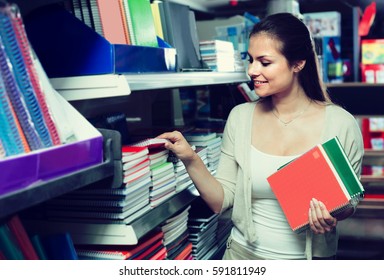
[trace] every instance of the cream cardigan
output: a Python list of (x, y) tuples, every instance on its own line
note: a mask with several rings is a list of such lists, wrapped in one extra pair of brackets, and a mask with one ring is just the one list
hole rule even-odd
[[(223, 135), (220, 160), (216, 175), (224, 190), (224, 199), (222, 207), (223, 211), (233, 206), (232, 219), (235, 226), (243, 233), (246, 240), (252, 242), (257, 241), (257, 234), (253, 226), (252, 218), (251, 199), (250, 153), (252, 122), (254, 108), (257, 103), (244, 103), (234, 107), (229, 115)], [(345, 110), (336, 105), (327, 105), (326, 110), (326, 124), (322, 134), (322, 143), (337, 135), (356, 173), (360, 177), (362, 158), (364, 151), (361, 131), (354, 117)], [(321, 257), (328, 257), (336, 254), (338, 238), (337, 229), (329, 233), (312, 236), (310, 229), (307, 233), (306, 257), (310, 260), (312, 256)]]

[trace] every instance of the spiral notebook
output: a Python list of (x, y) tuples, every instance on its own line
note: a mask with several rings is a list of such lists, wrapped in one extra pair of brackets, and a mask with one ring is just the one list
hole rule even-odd
[(144, 237), (137, 245), (76, 245), (76, 249), (80, 259), (94, 259), (92, 260), (100, 259), (123, 260), (139, 258), (146, 252), (150, 250), (152, 247), (162, 241), (163, 235), (162, 231), (153, 231), (153, 232)]
[(335, 137), (322, 144), (316, 146), (296, 159), (282, 167), (273, 174), (267, 178), (270, 185), (285, 214), (289, 224), (294, 232), (301, 232), (309, 226), (308, 215), (310, 205), (310, 201), (313, 197), (324, 203), (328, 210), (332, 214), (336, 214), (349, 207), (355, 206), (364, 197), (364, 189), (359, 179), (355, 173), (337, 137)]
[(16, 12), (18, 10), (12, 5), (8, 5), (0, 9), (0, 33), (4, 46), (5, 51), (12, 65), (13, 74), (18, 88), (19, 88), (34, 125), (44, 147), (49, 147), (53, 145), (53, 142), (42, 111), (41, 106), (30, 78), (30, 73), (28, 73), (28, 63), (26, 63), (25, 58), (28, 57), (29, 45), (26, 41), (26, 36), (21, 34), (24, 30), (20, 25), (21, 23), (19, 19), (14, 18), (18, 16)]
[[(10, 111), (13, 110), (14, 117), (14, 121), (8, 119), (8, 123), (13, 131), (13, 135), (15, 138), (15, 143), (17, 146), (17, 152), (21, 151), (18, 138), (15, 134), (16, 125), (20, 127), (19, 130), (23, 132), (25, 139), (27, 143), (23, 143), (25, 152), (27, 152), (31, 149), (36, 149), (42, 147), (41, 143), (36, 131), (32, 125), (32, 121), (29, 112), (28, 112), (13, 74), (10, 67), (11, 63), (5, 50), (5, 45), (10, 45), (10, 41), (13, 37), (7, 35), (13, 31), (12, 27), (9, 23), (9, 18), (2, 8), (0, 10), (0, 33), (1, 37), (0, 46), (0, 70), (2, 74), (2, 94), (4, 94), (2, 98), (3, 106), (5, 106), (5, 102), (9, 102), (3, 99), (8, 98), (10, 104), (8, 106), (13, 108), (8, 111), (7, 115), (10, 116)], [(3, 143), (4, 150), (8, 145), (8, 143)], [(13, 154), (8, 152), (7, 155)]]
[(14, 13), (10, 13), (10, 17), (16, 37), (19, 44), (20, 49), (31, 85), (35, 93), (41, 112), (43, 118), (46, 125), (52, 141), (53, 145), (57, 145), (61, 144), (61, 143), (57, 129), (50, 111), (49, 110), (43, 90), (41, 86), (39, 78), (33, 62), (32, 50), (27, 37), (22, 20), (20, 13), (16, 12)]
[[(5, 70), (4, 76), (7, 88), (11, 90), (7, 92), (22, 127), (26, 132), (27, 140), (30, 141), (28, 133), (34, 133), (30, 123), (33, 122), (33, 126), (36, 130), (38, 137), (31, 136), (31, 142), (28, 142), (32, 149), (51, 146), (52, 142), (47, 128), (42, 115), (40, 107), (34, 92), (24, 59), (23, 50), (25, 53), (25, 42), (21, 40), (26, 36), (16, 36), (21, 33), (18, 27), (20, 21), (13, 20), (16, 16), (17, 9), (12, 5), (6, 5), (0, 9), (0, 35), (3, 43), (4, 51), (1, 57), (1, 62), (2, 70)], [(6, 62), (11, 64), (12, 68), (7, 70)]]
[(148, 138), (141, 141), (137, 142), (133, 144), (131, 144), (131, 146), (148, 147), (148, 149), (160, 148), (164, 146), (165, 142), (166, 143), (170, 141), (166, 139), (154, 138)]
[[(8, 97), (13, 107), (16, 116), (19, 122), (21, 128), (24, 133), (27, 142), (31, 150), (36, 150), (42, 148), (43, 146), (35, 128), (32, 125), (32, 120), (28, 110), (27, 110), (25, 102), (23, 102), (23, 99), (14, 76), (9, 67), (9, 61), (2, 44), (1, 43), (2, 47), (0, 49), (0, 69), (2, 73), (3, 80), (5, 89), (8, 93)], [(0, 27), (0, 31), (2, 35), (5, 30)], [(0, 17), (2, 17), (1, 12)]]
[(17, 128), (16, 120), (14, 117), (13, 111), (6, 92), (2, 77), (0, 75), (0, 125), (1, 123), (0, 130), (0, 137), (2, 146), (4, 150), (6, 156), (15, 155), (24, 152), (23, 142), (22, 141), (21, 136)]

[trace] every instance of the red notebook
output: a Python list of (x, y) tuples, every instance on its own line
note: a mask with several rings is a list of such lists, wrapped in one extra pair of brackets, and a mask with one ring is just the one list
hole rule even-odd
[(147, 147), (143, 147), (133, 146), (124, 145), (123, 147), (122, 145), (122, 161), (123, 163), (137, 159), (145, 156), (148, 155), (149, 151)]
[(178, 256), (175, 257), (175, 260), (186, 260), (188, 256), (192, 253), (192, 244), (190, 241), (187, 245)]
[(127, 35), (124, 24), (123, 20), (121, 7), (119, 1), (120, 0), (96, 0), (99, 13), (99, 17), (104, 36), (111, 44), (130, 44), (127, 40)]
[(26, 260), (39, 260), (39, 258), (25, 229), (18, 215), (14, 215), (7, 221), (7, 225), (10, 230), (15, 238)]
[(283, 167), (267, 178), (270, 185), (285, 214), (289, 224), (296, 233), (306, 229), (309, 224), (308, 215), (311, 199), (314, 198), (324, 203), (330, 213), (335, 214), (341, 211), (362, 199), (364, 190), (337, 138), (336, 137), (324, 143), (318, 145)]

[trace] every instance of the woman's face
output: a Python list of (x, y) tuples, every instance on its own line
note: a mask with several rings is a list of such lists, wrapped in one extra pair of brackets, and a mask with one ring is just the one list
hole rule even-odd
[(284, 93), (288, 94), (294, 82), (294, 71), (293, 67), (290, 67), (286, 58), (280, 51), (281, 42), (278, 41), (265, 34), (257, 34), (250, 38), (248, 53), (249, 59), (248, 74), (254, 82), (255, 93), (261, 97), (264, 97), (279, 93)]

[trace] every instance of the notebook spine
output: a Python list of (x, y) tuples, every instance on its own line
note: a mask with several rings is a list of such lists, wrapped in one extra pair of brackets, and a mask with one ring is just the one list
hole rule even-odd
[(53, 143), (53, 145), (57, 145), (61, 144), (59, 136), (57, 129), (47, 105), (44, 94), (40, 85), (38, 76), (34, 67), (31, 52), (31, 48), (28, 40), (26, 34), (23, 23), (21, 17), (19, 13), (14, 13), (11, 15), (16, 37), (20, 44), (21, 50), (26, 66), (27, 70), (32, 86), (35, 91), (38, 102), (41, 108), (42, 114), (48, 128), (49, 133)]
[(90, 11), (92, 15), (91, 17), (93, 20), (94, 26), (94, 30), (99, 34), (105, 38), (105, 33), (103, 28), (100, 14), (98, 5), (97, 0), (91, 0), (90, 5)]
[[(90, 199), (86, 200), (70, 199), (60, 199), (49, 201), (48, 204), (49, 205), (60, 207), (60, 206), (65, 207), (72, 207), (70, 206), (77, 207), (84, 207), (85, 210), (87, 206), (88, 207), (117, 207), (115, 208), (123, 207), (127, 206), (126, 200), (127, 200), (125, 197), (124, 199), (116, 200), (98, 200)], [(102, 210), (102, 208), (99, 209)]]
[(346, 210), (346, 209), (354, 207), (354, 203), (351, 203), (351, 199), (350, 201), (339, 206), (333, 209), (329, 210), (329, 211), (333, 216), (338, 214)]
[(83, 17), (81, 9), (81, 5), (80, 0), (72, 0), (73, 13), (79, 20), (83, 21)]
[(309, 222), (302, 224), (294, 228), (293, 229), (294, 232), (298, 234), (303, 232), (309, 228)]
[(125, 3), (123, 2), (127, 0), (119, 0), (119, 7), (122, 20), (124, 29), (124, 33), (127, 44), (131, 44), (131, 40), (130, 38), (128, 25), (127, 16), (125, 12), (124, 4)]
[(13, 29), (3, 7), (0, 11), (0, 38), (2, 45), (0, 49), (0, 68), (5, 85), (6, 90), (13, 107), (18, 120), (27, 140), (28, 143), (31, 150), (36, 150), (44, 147), (33, 124), (31, 116), (28, 110), (24, 99), (21, 93), (14, 74), (12, 72), (10, 65), (12, 65), (10, 58), (7, 54), (7, 51), (13, 47), (17, 47), (15, 44), (13, 35)]
[[(330, 210), (329, 209), (330, 214), (334, 216), (344, 211), (349, 208), (354, 207), (354, 205), (357, 205), (360, 200), (360, 199), (357, 194), (355, 197), (350, 200), (350, 201), (339, 206)], [(302, 224), (294, 228), (293, 231), (296, 233), (300, 233), (309, 228), (309, 222)]]
[(27, 72), (26, 67), (18, 40), (17, 40), (13, 26), (10, 16), (12, 7), (8, 6), (5, 8), (3, 8), (3, 14), (2, 21), (2, 25), (0, 29), (4, 28), (7, 30), (5, 35), (6, 35), (8, 40), (5, 40), (6, 44), (5, 45), (9, 58), (12, 64), (15, 77), (19, 87), (23, 95), (34, 124), (45, 148), (52, 146), (52, 142), (47, 128), (42, 115), (41, 110)]
[(123, 7), (126, 18), (126, 22), (130, 39), (130, 43), (133, 45), (137, 45), (137, 41), (136, 36), (134, 32), (133, 24), (132, 19), (128, 2), (128, 0), (123, 0)]
[(26, 108), (25, 103), (20, 93), (13, 76), (8, 67), (6, 58), (4, 60), (4, 52), (0, 51), (0, 69), (3, 75), (6, 91), (7, 89), (9, 99), (14, 109), (17, 120), (18, 119), (21, 129), (24, 133), (27, 142), (31, 150), (36, 150), (42, 148), (43, 146), (37, 132), (34, 128), (30, 115)]
[(124, 255), (120, 252), (116, 251), (95, 251), (91, 250), (77, 249), (77, 253), (80, 258), (85, 259), (91, 260), (104, 259), (106, 260), (111, 259), (115, 260), (120, 259), (125, 259)]
[(8, 98), (6, 94), (4, 84), (2, 79), (0, 76), (0, 120), (1, 126), (0, 131), (0, 135), (5, 152), (7, 156), (19, 154), (24, 152), (24, 150), (20, 135), (18, 130), (10, 107), (10, 103)]
[[(6, 8), (2, 8), (0, 14), (1, 18), (0, 23), (0, 28), (1, 36), (3, 39), (4, 48), (11, 65), (12, 65), (12, 69), (11, 73), (15, 80), (15, 85), (10, 85), (15, 89), (19, 90), (15, 92), (10, 92), (10, 95), (17, 93), (20, 93), (20, 96), (15, 97), (11, 102), (15, 101), (16, 103), (23, 102), (29, 113), (31, 118), (31, 122), (27, 125), (33, 125), (36, 129), (37, 133), (39, 133), (39, 124), (36, 118), (36, 113), (39, 113), (36, 101), (32, 99), (33, 95), (32, 89), (29, 84), (29, 80), (22, 57), (17, 40), (15, 36), (13, 27), (11, 21), (9, 17), (9, 7), (7, 6)], [(37, 146), (38, 142), (34, 143), (29, 143), (31, 147), (36, 144)], [(23, 99), (22, 101), (17, 100), (18, 98)], [(16, 110), (20, 108), (15, 107)]]
[(12, 113), (14, 121), (15, 119), (15, 124), (16, 126), (21, 139), (22, 145), (25, 153), (26, 152), (30, 152), (31, 150), (28, 143), (24, 132), (17, 117), (14, 109), (12, 106), (11, 102), (9, 101), (10, 106)]
[(4, 158), (6, 155), (3, 145), (1, 140), (1, 136), (0, 139), (0, 159)]

